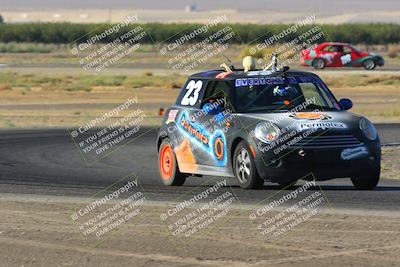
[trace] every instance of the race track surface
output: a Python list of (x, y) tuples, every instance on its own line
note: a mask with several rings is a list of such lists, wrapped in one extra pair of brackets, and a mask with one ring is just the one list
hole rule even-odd
[[(159, 178), (157, 166), (156, 137), (157, 129), (142, 129), (144, 134), (101, 160), (89, 165), (84, 161), (66, 129), (7, 130), (0, 130), (0, 193), (72, 196), (80, 196), (85, 197), (93, 195), (100, 190), (104, 189), (128, 174), (133, 174), (138, 178), (150, 201), (174, 201), (182, 195), (192, 192), (195, 187), (200, 185), (205, 188), (221, 178), (206, 177), (200, 178), (195, 177), (188, 179), (183, 187), (164, 187)], [(383, 176), (376, 191), (360, 191), (354, 190), (349, 179), (337, 179), (319, 183), (332, 208), (368, 210), (375, 211), (398, 211), (400, 200), (400, 181), (386, 180)], [(263, 189), (246, 191), (237, 187), (234, 179), (228, 179), (234, 192), (242, 204), (255, 204), (273, 194), (282, 193), (272, 184), (266, 183)], [(382, 144), (400, 144), (399, 132), (400, 124), (382, 124), (377, 126), (381, 137)]]

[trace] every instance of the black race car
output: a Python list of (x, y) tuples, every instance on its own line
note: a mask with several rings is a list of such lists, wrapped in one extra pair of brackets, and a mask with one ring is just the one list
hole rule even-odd
[(326, 180), (334, 178), (349, 177), (357, 189), (374, 189), (378, 183), (380, 174), (381, 149), (378, 134), (372, 123), (364, 117), (346, 111), (352, 107), (352, 103), (348, 98), (337, 101), (324, 82), (317, 75), (307, 72), (291, 71), (286, 67), (281, 70), (256, 70), (250, 71), (225, 69), (208, 71), (191, 75), (181, 91), (175, 104), (166, 111), (158, 137), (158, 159), (161, 178), (165, 185), (182, 185), (188, 176), (201, 176), (206, 175), (232, 177), (236, 177), (241, 187), (247, 189), (261, 187), (266, 180), (276, 183), (283, 187), (293, 184), (300, 179)]

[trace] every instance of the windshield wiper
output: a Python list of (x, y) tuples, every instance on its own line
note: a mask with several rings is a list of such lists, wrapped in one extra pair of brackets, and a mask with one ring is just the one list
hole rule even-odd
[(326, 110), (331, 110), (335, 108), (330, 107), (322, 106), (314, 104), (310, 104), (304, 109), (317, 109), (321, 111)]

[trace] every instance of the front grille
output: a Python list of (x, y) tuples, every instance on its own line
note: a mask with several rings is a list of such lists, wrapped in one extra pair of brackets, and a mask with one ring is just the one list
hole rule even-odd
[(302, 138), (293, 144), (292, 147), (353, 147), (361, 145), (363, 143), (360, 140), (352, 135), (322, 135), (318, 136), (309, 136)]

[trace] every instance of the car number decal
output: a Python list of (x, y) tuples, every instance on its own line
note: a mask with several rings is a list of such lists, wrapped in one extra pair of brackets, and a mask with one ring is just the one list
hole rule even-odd
[(350, 54), (346, 54), (346, 55), (340, 57), (341, 61), (342, 64), (345, 65), (351, 62), (351, 56)]
[(187, 106), (187, 105), (194, 106), (197, 101), (199, 97), (200, 90), (202, 89), (203, 82), (200, 80), (197, 81), (191, 80), (187, 85), (186, 87), (187, 91), (185, 95), (183, 97), (181, 101), (181, 104)]

